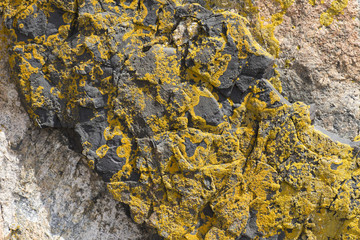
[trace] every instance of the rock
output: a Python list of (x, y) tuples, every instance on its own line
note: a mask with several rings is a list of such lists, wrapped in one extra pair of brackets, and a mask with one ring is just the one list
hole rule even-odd
[(0, 193), (0, 239), (109, 239), (145, 239), (150, 238), (150, 234), (142, 227), (133, 223), (126, 214), (126, 208), (118, 202), (114, 200), (106, 190), (106, 186), (102, 180), (87, 167), (81, 156), (68, 148), (68, 143), (60, 131), (47, 130), (33, 127), (28, 115), (20, 105), (19, 97), (14, 83), (10, 81), (10, 77), (6, 47), (6, 37), (1, 34), (0, 51), (2, 57), (0, 61), (0, 75), (2, 79), (0, 86), (1, 91), (0, 100), (1, 111), (0, 122)]
[[(192, 3), (160, 0), (126, 1), (59, 2), (54, 0), (51, 5), (34, 2), (19, 6), (2, 4), (2, 15), (11, 37), (10, 56), (11, 78), (16, 81), (20, 97), (31, 119), (40, 127), (57, 128), (65, 133), (72, 148), (82, 153), (87, 159), (89, 167), (94, 169), (102, 178), (115, 199), (128, 206), (132, 220), (156, 230), (159, 236), (166, 239), (219, 239), (256, 238), (262, 239), (355, 238), (360, 235), (358, 220), (356, 184), (359, 160), (359, 143), (341, 140), (336, 134), (331, 136), (313, 126), (308, 106), (300, 102), (291, 103), (280, 95), (281, 90), (273, 64), (278, 53), (277, 42), (271, 34), (271, 28), (254, 22), (255, 11), (250, 0), (238, 5), (238, 12), (212, 9), (212, 2)], [(39, 154), (46, 156), (28, 164), (25, 158), (22, 164), (27, 168), (34, 168), (34, 176), (54, 185), (56, 181), (46, 176), (59, 166), (64, 177), (76, 178), (79, 157), (64, 163), (57, 159), (68, 154), (65, 149), (51, 148), (51, 154), (43, 147), (48, 141), (56, 143), (50, 128), (39, 133), (33, 131), (18, 145), (20, 157)], [(85, 207), (76, 198), (70, 203), (55, 203), (55, 209), (67, 208), (71, 217), (51, 213), (49, 225), (59, 229), (69, 229), (89, 212), (97, 211), (96, 205)], [(17, 26), (18, 19), (35, 19), (32, 15), (35, 10), (44, 12), (47, 18), (43, 25), (44, 31), (32, 31), (33, 24)], [(62, 198), (74, 189), (76, 197), (84, 198), (80, 186), (88, 190), (93, 186), (89, 181), (62, 182), (67, 187), (59, 193)], [(316, 69), (299, 63), (297, 74), (310, 83), (315, 81)], [(336, 8), (319, 18), (328, 27), (333, 15), (342, 9), (342, 1)], [(283, 14), (290, 8), (291, 2), (279, 1)], [(84, 229), (82, 236), (97, 234)], [(100, 208), (100, 215), (113, 210)], [(124, 215), (109, 217), (115, 222)], [(31, 216), (36, 215), (27, 208), (22, 208)], [(134, 238), (140, 229), (128, 234)], [(54, 197), (46, 191), (45, 199)], [(63, 19), (55, 24), (53, 17)], [(256, 30), (267, 33), (263, 37)], [(80, 236), (70, 231), (70, 236)]]
[[(279, 40), (281, 52), (279, 56), (278, 63), (284, 95), (292, 102), (299, 101), (316, 105), (315, 123), (328, 130), (348, 139), (353, 139), (360, 134), (360, 100), (359, 96), (360, 68), (356, 63), (360, 61), (359, 12), (359, 1), (349, 1), (343, 13), (327, 27), (320, 25), (320, 16), (329, 6), (329, 1), (325, 1), (325, 5), (318, 3), (313, 6), (298, 1), (289, 7), (282, 23), (276, 29), (275, 34)], [(272, 14), (276, 8), (270, 4), (266, 6), (259, 2), (262, 13)]]

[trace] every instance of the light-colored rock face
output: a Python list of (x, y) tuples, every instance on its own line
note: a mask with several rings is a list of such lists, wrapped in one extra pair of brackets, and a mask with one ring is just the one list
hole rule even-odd
[[(312, 6), (304, 1), (296, 1), (288, 10), (281, 25), (277, 27), (275, 34), (279, 40), (281, 52), (278, 65), (280, 69), (283, 93), (291, 102), (302, 101), (308, 104), (315, 104), (316, 109), (315, 118), (315, 124), (319, 125), (344, 137), (352, 139), (360, 133), (360, 43), (359, 6), (357, 0), (349, 0), (348, 6), (340, 16), (328, 27), (321, 26), (319, 21), (321, 13), (329, 7), (330, 1), (325, 1), (325, 4)], [(264, 15), (268, 15), (274, 12), (272, 5), (263, 5), (258, 1)]]
[(81, 156), (68, 149), (67, 144), (59, 131), (50, 131), (43, 129), (34, 129), (27, 115), (20, 105), (16, 89), (9, 79), (4, 39), (2, 38), (0, 52), (1, 57), (0, 68), (0, 75), (1, 79), (0, 86), (0, 169), (0, 239), (24, 239), (29, 240), (64, 239), (68, 240), (75, 239), (146, 239), (147, 233), (140, 226), (133, 223), (125, 213), (123, 206), (112, 198), (108, 192), (105, 183), (83, 163)]
[(119, 203), (112, 199), (106, 190), (106, 186), (95, 174), (91, 172), (78, 155), (65, 147), (59, 132), (31, 129), (22, 140), (18, 150), (11, 153), (4, 130), (0, 133), (1, 149), (0, 147), (1, 181), (0, 185), (2, 190), (0, 197), (3, 237), (18, 239), (143, 239), (144, 232), (126, 216), (123, 208)]

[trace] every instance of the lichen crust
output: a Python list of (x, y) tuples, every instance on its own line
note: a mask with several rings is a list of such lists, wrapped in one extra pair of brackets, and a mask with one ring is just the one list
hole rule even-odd
[[(9, 58), (12, 75), (17, 84), (22, 101), (31, 118), (41, 127), (61, 128), (69, 138), (72, 147), (87, 157), (89, 166), (102, 176), (114, 198), (129, 206), (131, 216), (135, 222), (153, 227), (165, 239), (272, 239), (358, 239), (360, 235), (360, 195), (359, 144), (342, 142), (328, 136), (315, 128), (311, 123), (308, 106), (300, 102), (291, 104), (281, 96), (281, 86), (277, 79), (274, 61), (279, 51), (278, 43), (273, 34), (274, 28), (293, 1), (277, 1), (281, 7), (280, 13), (273, 17), (273, 25), (266, 25), (259, 20), (257, 28), (252, 28), (246, 15), (258, 11), (249, 0), (236, 11), (214, 7), (219, 2), (167, 0), (17, 0), (0, 3), (1, 14), (11, 41)], [(332, 17), (340, 13), (347, 1), (334, 1), (321, 20), (323, 25), (330, 25)]]

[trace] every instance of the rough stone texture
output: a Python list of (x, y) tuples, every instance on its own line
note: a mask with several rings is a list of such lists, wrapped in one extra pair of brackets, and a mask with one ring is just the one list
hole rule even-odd
[[(153, 227), (163, 237), (169, 239), (235, 239), (260, 238), (271, 239), (356, 238), (360, 236), (359, 221), (359, 149), (356, 143), (325, 135), (312, 126), (308, 106), (298, 102), (291, 104), (283, 98), (267, 79), (274, 82), (273, 59), (267, 51), (274, 53), (276, 49), (268, 49), (266, 43), (274, 40), (262, 42), (260, 38), (253, 38), (247, 20), (234, 12), (208, 10), (209, 5), (201, 1), (195, 1), (201, 4), (181, 4), (176, 1), (71, 1), (61, 2), (53, 0), (48, 5), (44, 2), (11, 2), (3, 6), (3, 16), (12, 41), (10, 63), (13, 78), (17, 83), (22, 101), (33, 121), (41, 127), (61, 128), (68, 137), (73, 148), (82, 152), (89, 160), (88, 164), (98, 172), (108, 184), (108, 188), (116, 199), (129, 205), (131, 216), (135, 222)], [(30, 134), (34, 138), (44, 141), (42, 135)], [(279, 1), (287, 9), (290, 1)], [(70, 182), (71, 189), (77, 186)]]
[(26, 112), (21, 106), (14, 83), (10, 82), (7, 61), (6, 40), (1, 35), (0, 50), (1, 59), (0, 64), (0, 107), (1, 111), (0, 120), (0, 233), (0, 240), (15, 239), (51, 240), (102, 239), (110, 240), (125, 239), (146, 239), (150, 236), (141, 226), (133, 223), (125, 213), (124, 207), (110, 196), (103, 181), (85, 165), (81, 156), (69, 149), (67, 141), (60, 132), (34, 128)]
[(130, 220), (119, 202), (115, 201), (106, 190), (105, 184), (92, 172), (88, 168), (83, 162), (80, 157), (66, 147), (59, 133), (42, 130), (29, 129), (19, 146), (20, 151), (11, 151), (4, 131), (1, 132), (1, 151), (0, 155), (1, 171), (1, 194), (0, 198), (2, 239), (111, 239), (146, 239), (146, 232)]
[[(319, 21), (321, 13), (329, 7), (330, 1), (312, 6), (303, 1), (297, 1), (288, 9), (283, 22), (276, 29), (275, 35), (279, 39), (281, 52), (278, 63), (284, 95), (292, 102), (299, 101), (314, 105), (315, 109), (314, 123), (341, 136), (351, 139), (360, 134), (360, 46), (359, 1), (352, 0), (348, 2), (348, 6), (341, 15), (339, 15), (333, 23), (327, 27), (321, 26)], [(276, 4), (272, 4), (267, 1), (257, 1), (263, 15), (268, 16), (276, 11)]]

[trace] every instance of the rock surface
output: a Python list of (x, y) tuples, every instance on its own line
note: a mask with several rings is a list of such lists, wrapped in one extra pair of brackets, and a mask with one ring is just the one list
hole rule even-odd
[[(150, 1), (118, 1), (66, 2), (50, 1), (50, 5), (42, 2), (4, 5), (3, 14), (12, 42), (10, 61), (13, 79), (17, 81), (21, 98), (31, 118), (38, 126), (59, 128), (66, 134), (72, 147), (87, 156), (89, 166), (99, 173), (116, 199), (129, 205), (131, 216), (135, 222), (153, 227), (162, 237), (171, 239), (251, 239), (258, 237), (267, 239), (300, 238), (355, 238), (360, 235), (358, 224), (359, 147), (349, 140), (344, 145), (336, 135), (331, 139), (312, 126), (308, 106), (298, 102), (291, 104), (280, 95), (276, 89), (281, 90), (274, 79), (273, 58), (266, 50), (272, 53), (276, 51), (253, 38), (247, 20), (234, 12), (209, 10), (205, 2), (195, 1), (204, 5)], [(21, 167), (33, 169), (29, 177), (40, 179), (39, 190), (45, 199), (52, 199), (52, 192), (59, 191), (50, 184), (63, 175), (65, 190), (58, 193), (63, 197), (75, 190), (80, 199), (85, 198), (77, 188), (83, 187), (87, 197), (94, 181), (74, 181), (77, 172), (86, 172), (85, 168), (76, 171), (80, 156), (68, 157), (64, 146), (57, 153), (57, 135), (48, 131), (27, 130), (25, 137), (15, 136), (12, 146), (23, 160)], [(72, 205), (48, 201), (45, 209), (50, 209), (50, 221), (42, 225), (57, 226), (51, 233), (56, 235), (59, 228), (66, 239), (95, 234), (85, 230), (79, 233), (74, 228), (87, 213), (97, 211), (96, 206), (81, 205), (76, 197)], [(19, 216), (36, 217), (31, 204), (19, 201), (22, 207)], [(71, 210), (71, 220), (51, 212), (62, 207)], [(27, 161), (26, 155), (48, 154), (45, 158)], [(94, 223), (99, 228), (95, 232), (100, 236), (111, 230)], [(99, 222), (123, 218), (121, 212)], [(107, 238), (118, 237), (125, 230), (121, 228)], [(54, 144), (50, 150), (43, 149), (47, 139)], [(100, 205), (98, 217), (110, 211)], [(11, 234), (21, 233), (20, 229), (12, 227)], [(129, 237), (142, 233), (134, 228)], [(26, 222), (23, 233), (33, 227)], [(66, 163), (56, 160), (60, 157), (69, 159)], [(57, 174), (53, 169), (61, 169)]]
[(279, 57), (281, 61), (277, 64), (282, 68), (280, 72), (284, 95), (292, 102), (299, 101), (314, 105), (316, 109), (314, 123), (345, 138), (353, 139), (360, 134), (360, 69), (359, 65), (360, 59), (360, 42), (359, 5), (357, 1), (350, 1), (343, 14), (338, 16), (336, 21), (327, 27), (321, 27), (318, 19), (328, 4), (312, 6), (297, 1), (288, 10), (283, 22), (277, 29), (276, 34), (280, 42), (281, 53)]
[(150, 239), (149, 233), (141, 226), (134, 224), (126, 214), (123, 206), (112, 198), (106, 189), (104, 182), (86, 166), (81, 156), (69, 149), (67, 141), (60, 132), (36, 128), (33, 125), (24, 109), (20, 105), (20, 101), (14, 83), (10, 82), (7, 59), (6, 38), (2, 35), (0, 45), (1, 60), (0, 65), (0, 104), (1, 108), (0, 125), (0, 239), (54, 240), (97, 239), (113, 240), (122, 239)]
[[(281, 24), (277, 24), (273, 31), (279, 42), (279, 55), (277, 61), (277, 68), (280, 73), (280, 80), (282, 84), (282, 93), (291, 102), (301, 101), (313, 106), (313, 123), (346, 138), (353, 139), (360, 134), (360, 68), (357, 63), (360, 62), (360, 40), (359, 1), (354, 0), (350, 1), (314, 1), (313, 6), (305, 1), (278, 1), (266, 0), (262, 1), (253, 1), (254, 5), (258, 8), (264, 25), (268, 26), (277, 21), (271, 18), (272, 15), (281, 13), (281, 3), (283, 2), (286, 7), (282, 16)], [(332, 2), (347, 3), (347, 7), (343, 9), (342, 14), (335, 16), (331, 24), (327, 26), (322, 26), (320, 20), (323, 13), (333, 6)], [(236, 1), (219, 1), (218, 6), (224, 6), (238, 11)], [(267, 35), (266, 31), (261, 33)]]

